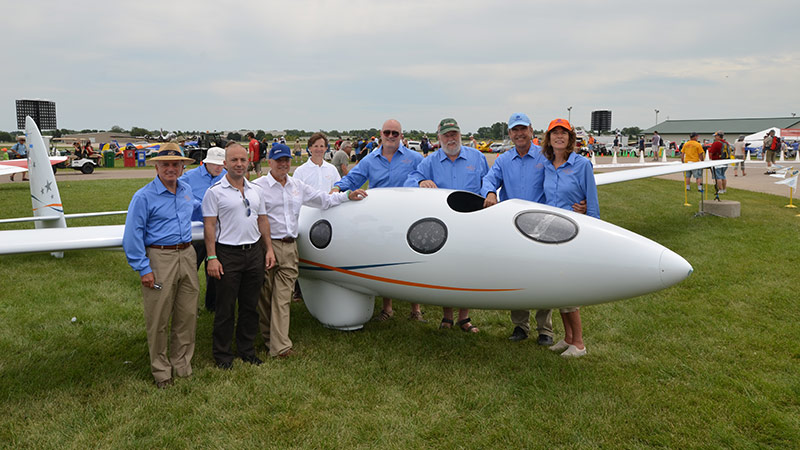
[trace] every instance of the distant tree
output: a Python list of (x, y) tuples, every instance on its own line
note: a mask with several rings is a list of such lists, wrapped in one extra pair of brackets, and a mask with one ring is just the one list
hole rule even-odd
[(491, 137), (491, 135), (492, 131), (490, 127), (479, 127), (476, 132), (476, 136), (482, 139), (492, 138)]
[(110, 131), (116, 133), (124, 133), (127, 131), (120, 126), (116, 125), (115, 125), (111, 127)]
[(637, 127), (626, 127), (621, 130), (621, 134), (630, 138), (635, 139), (640, 135), (642, 131), (641, 128)]
[(9, 133), (4, 131), (0, 131), (0, 142), (12, 142), (16, 139)]
[(275, 136), (274, 136), (270, 133), (265, 133), (262, 138), (262, 139), (266, 138), (267, 140), (271, 141), (273, 140)]
[(240, 133), (236, 132), (230, 132), (229, 134), (228, 132), (227, 139), (230, 140), (236, 141), (238, 142), (242, 140), (242, 136)]
[(151, 134), (150, 131), (144, 128), (133, 126), (135, 127), (132, 127), (130, 132), (132, 136), (136, 136), (140, 137)]
[(255, 138), (260, 141), (264, 138), (265, 134), (264, 130), (257, 130), (256, 135), (255, 133)]

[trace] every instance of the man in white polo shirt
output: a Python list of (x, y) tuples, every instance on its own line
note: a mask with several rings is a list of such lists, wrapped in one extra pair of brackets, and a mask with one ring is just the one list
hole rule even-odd
[(284, 144), (274, 144), (269, 154), (270, 171), (264, 176), (252, 182), (262, 190), (276, 262), (274, 266), (267, 271), (258, 305), (261, 333), (272, 357), (288, 357), (294, 354), (289, 336), (290, 305), (293, 288), (298, 274), (299, 257), (296, 242), (298, 234), (298, 220), (301, 206), (305, 205), (324, 209), (341, 204), (345, 199), (358, 200), (366, 197), (367, 193), (361, 189), (345, 192), (329, 193), (320, 191), (309, 185), (288, 175), (291, 164), (291, 150)]
[(237, 353), (242, 360), (250, 364), (259, 365), (263, 362), (257, 357), (253, 343), (258, 331), (258, 315), (257, 304), (265, 270), (275, 265), (275, 258), (270, 238), (270, 228), (260, 190), (244, 178), (248, 165), (248, 153), (240, 144), (233, 143), (226, 146), (225, 167), (228, 172), (221, 180), (210, 187), (203, 199), (204, 235), (208, 257), (207, 268), (209, 276), (217, 279), (216, 310), (213, 329), (213, 355), (218, 368), (231, 369), (235, 355), (231, 349), (237, 298), (239, 315), (236, 330)]

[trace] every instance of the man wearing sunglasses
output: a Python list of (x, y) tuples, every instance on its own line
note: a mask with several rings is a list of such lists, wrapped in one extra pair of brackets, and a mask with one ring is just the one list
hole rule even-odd
[(261, 289), (261, 294), (258, 304), (260, 328), (265, 344), (268, 348), (270, 356), (284, 358), (294, 355), (293, 344), (289, 336), (290, 314), (290, 305), (296, 279), (299, 273), (299, 256), (296, 241), (299, 230), (298, 221), (302, 205), (325, 209), (338, 205), (347, 200), (360, 200), (367, 196), (365, 191), (358, 189), (344, 193), (328, 193), (320, 190), (288, 175), (291, 165), (291, 153), (289, 147), (283, 144), (275, 144), (269, 152), (269, 172), (252, 183), (261, 190), (270, 227), (272, 245), (275, 252), (275, 265), (268, 270)]
[(232, 369), (234, 354), (232, 348), (236, 303), (238, 298), (238, 322), (236, 326), (236, 343), (238, 356), (245, 362), (256, 365), (263, 364), (256, 354), (253, 342), (258, 332), (259, 320), (257, 306), (265, 271), (276, 263), (270, 235), (270, 228), (260, 190), (245, 178), (249, 158), (247, 150), (237, 143), (226, 145), (224, 166), (227, 172), (223, 178), (208, 189), (203, 200), (204, 235), (207, 252), (207, 273), (216, 280), (216, 309), (213, 327), (213, 355), (218, 368)]
[[(350, 172), (334, 185), (333, 191), (344, 191), (360, 188), (368, 180), (370, 188), (391, 187), (402, 187), (410, 173), (414, 171), (424, 158), (417, 152), (407, 148), (401, 144), (403, 138), (401, 124), (396, 120), (390, 119), (383, 124), (381, 132), (382, 138), (382, 146), (376, 151), (371, 152), (360, 161)], [(384, 297), (382, 311), (374, 320), (384, 321), (393, 317), (392, 299)], [(412, 303), (409, 319), (425, 322), (419, 304)]]

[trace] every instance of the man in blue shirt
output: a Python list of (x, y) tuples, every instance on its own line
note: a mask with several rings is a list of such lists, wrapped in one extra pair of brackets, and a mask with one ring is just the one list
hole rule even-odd
[[(26, 137), (23, 135), (19, 135), (17, 138), (17, 143), (12, 146), (9, 150), (9, 155), (10, 159), (27, 159)], [(28, 181), (27, 172), (23, 172), (23, 181)], [(15, 174), (11, 174), (10, 179), (12, 181), (14, 181)]]
[[(139, 273), (141, 280), (144, 312), (152, 375), (158, 388), (165, 388), (173, 384), (172, 376), (189, 377), (192, 373), (191, 361), (194, 351), (197, 308), (197, 298), (199, 290), (196, 267), (196, 255), (192, 245), (191, 218), (193, 210), (193, 195), (189, 185), (178, 180), (185, 164), (194, 160), (183, 156), (177, 144), (167, 143), (161, 147), (157, 157), (152, 158), (156, 166), (157, 177), (134, 194), (129, 207), (123, 237), (123, 248), (130, 266)], [(168, 357), (167, 353), (168, 342), (172, 342)]]
[[(545, 203), (543, 184), (546, 159), (541, 153), (541, 148), (532, 142), (534, 133), (529, 117), (522, 113), (513, 113), (510, 118), (508, 124), (509, 137), (516, 147), (500, 155), (484, 178), (481, 193), (486, 197), (484, 207), (494, 206), (498, 201), (497, 191), (500, 190), (499, 200), (503, 201), (512, 198), (518, 198), (539, 203)], [(538, 337), (538, 345), (553, 345), (552, 310), (538, 310), (536, 314)], [(509, 340), (516, 341), (527, 339), (530, 329), (530, 312), (526, 310), (511, 310), (511, 320), (515, 327)], [(586, 213), (585, 203), (581, 209), (581, 204), (572, 206), (578, 212)]]
[[(381, 132), (382, 136), (382, 145), (375, 151), (368, 153), (350, 172), (334, 185), (333, 192), (359, 189), (365, 182), (369, 181), (369, 188), (392, 187), (402, 187), (411, 172), (415, 170), (423, 158), (419, 153), (403, 146), (401, 142), (403, 137), (401, 124), (396, 120), (390, 119), (383, 124)], [(378, 321), (384, 321), (393, 317), (394, 313), (391, 298), (383, 298), (383, 311), (374, 319)], [(412, 303), (410, 319), (424, 322), (419, 304)]]
[[(209, 187), (225, 176), (226, 172), (223, 166), (225, 159), (225, 150), (216, 146), (208, 149), (207, 155), (201, 166), (187, 171), (178, 180), (186, 183), (191, 187), (194, 199), (192, 221), (203, 221), (202, 210), (202, 202), (205, 194)], [(206, 283), (205, 306), (208, 311), (215, 311), (215, 278), (209, 277), (206, 271)], [(197, 241), (193, 243), (197, 257), (197, 270), (207, 258), (207, 254), (204, 241)]]
[[(455, 119), (447, 118), (439, 122), (437, 133), (441, 147), (430, 156), (423, 159), (416, 169), (410, 173), (405, 183), (407, 187), (440, 188), (470, 191), (479, 195), (483, 177), (488, 173), (488, 166), (485, 156), (476, 149), (468, 147), (462, 145), (460, 129)], [(462, 330), (473, 333), (479, 332), (478, 328), (473, 326), (469, 317), (469, 309), (461, 307), (457, 324)], [(443, 317), (439, 328), (450, 328), (454, 325), (453, 316), (453, 308), (443, 308)]]

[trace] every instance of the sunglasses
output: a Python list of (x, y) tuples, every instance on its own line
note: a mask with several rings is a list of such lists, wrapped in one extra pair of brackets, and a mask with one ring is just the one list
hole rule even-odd
[(398, 137), (400, 134), (400, 132), (395, 130), (383, 130), (382, 133), (384, 136), (389, 137)]
[(251, 214), (250, 203), (248, 199), (243, 195), (242, 200), (243, 198), (243, 203), (246, 208), (246, 217), (249, 217)]

